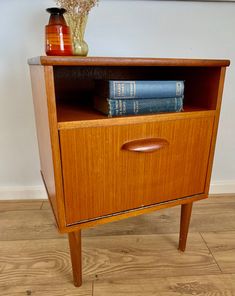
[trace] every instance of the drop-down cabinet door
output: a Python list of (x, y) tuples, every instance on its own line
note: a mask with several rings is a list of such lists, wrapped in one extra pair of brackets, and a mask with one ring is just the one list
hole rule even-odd
[(171, 120), (159, 120), (152, 122), (144, 122), (131, 124), (95, 126), (63, 129), (59, 130), (60, 138), (62, 167), (66, 217), (67, 225), (74, 224), (80, 221), (92, 220), (104, 216), (166, 201), (202, 193), (204, 192), (213, 126), (214, 116), (195, 116), (190, 118), (183, 118)]

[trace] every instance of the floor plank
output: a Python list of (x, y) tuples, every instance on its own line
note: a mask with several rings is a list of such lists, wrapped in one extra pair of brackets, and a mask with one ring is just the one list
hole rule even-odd
[[(208, 198), (197, 202), (197, 204), (220, 203), (235, 203), (235, 194), (213, 194), (212, 196), (211, 194)], [(43, 209), (50, 209), (50, 204), (49, 200), (43, 200), (42, 210)]]
[[(116, 222), (111, 223), (93, 228), (88, 229), (83, 231), (84, 236), (112, 235), (153, 234), (176, 233), (179, 231), (180, 213), (180, 207), (175, 207), (162, 210), (156, 212), (135, 217)], [(228, 231), (235, 230), (235, 202), (233, 203), (226, 203), (222, 204), (218, 203), (212, 204), (194, 203), (191, 222), (189, 231), (192, 232), (221, 231)]]
[[(50, 210), (51, 208), (49, 201), (45, 199), (46, 200), (37, 200), (34, 199), (30, 200), (0, 200), (0, 211), (9, 211), (14, 210), (12, 211), (23, 210), (36, 210), (40, 209), (45, 210)], [(209, 198), (202, 201), (199, 201), (198, 204), (203, 203), (203, 204), (220, 203), (235, 203), (235, 195), (233, 194), (221, 195), (213, 195), (209, 196)]]
[(22, 200), (24, 201), (18, 200), (19, 201), (13, 200), (9, 200), (7, 201), (0, 201), (0, 212), (3, 211), (9, 211), (28, 210), (38, 210), (42, 207), (43, 201), (41, 200)]
[[(108, 279), (143, 278), (160, 277), (178, 275), (189, 275), (216, 274), (221, 273), (212, 256), (209, 252), (205, 244), (200, 235), (195, 233), (190, 235), (189, 239), (187, 252), (183, 253), (177, 250), (178, 235), (157, 235), (135, 236), (121, 236), (88, 238), (84, 238), (83, 243), (83, 278), (86, 282), (90, 282), (96, 279)], [(40, 285), (51, 285), (72, 283), (72, 277), (70, 259), (67, 239), (43, 239), (39, 240), (9, 241), (1, 241), (0, 250), (0, 267), (1, 273), (0, 282), (0, 286), (23, 286), (35, 284)]]
[(59, 234), (56, 227), (55, 220), (51, 211), (51, 210), (33, 210), (29, 211), (10, 211), (0, 212), (0, 240), (11, 240), (38, 239), (39, 237), (43, 239), (48, 238), (62, 238), (63, 236)]
[(92, 296), (94, 281), (94, 296), (118, 295), (149, 296), (156, 295), (162, 296), (201, 295), (216, 296), (235, 296), (235, 203), (233, 197), (226, 197), (223, 203), (221, 197), (213, 198), (214, 202), (207, 200), (194, 204), (192, 219), (186, 252), (182, 253), (177, 250), (180, 207), (173, 208), (97, 227), (93, 229), (83, 231), (83, 285), (80, 289), (73, 286), (70, 259), (67, 236), (60, 235), (57, 231), (52, 213), (47, 202), (40, 208), (34, 209), (33, 203), (24, 206), (24, 202), (4, 204), (5, 209), (0, 212), (0, 295), (7, 296), (23, 296), (27, 295), (44, 296)]
[[(89, 237), (92, 236), (125, 235), (154, 234), (176, 233), (179, 231), (180, 211), (180, 207), (174, 207), (154, 212), (156, 213), (147, 214), (103, 225), (98, 226), (94, 228), (86, 229), (82, 231), (83, 236)], [(12, 240), (33, 239), (37, 239), (39, 234), (41, 238), (62, 238), (63, 236), (57, 232), (54, 218), (51, 210), (11, 211), (6, 211), (0, 212), (0, 240)], [(195, 203), (193, 207), (192, 218), (189, 232), (226, 231), (230, 231), (235, 230), (235, 201), (233, 202), (226, 202), (223, 204), (217, 203), (205, 204), (202, 202)]]
[(235, 274), (229, 275), (217, 275), (191, 276), (177, 277), (157, 278), (147, 279), (149, 278), (141, 279), (135, 279), (100, 281), (99, 280), (94, 283), (94, 296), (110, 296), (110, 291), (112, 291), (112, 296), (160, 296), (180, 296), (184, 295), (217, 296), (235, 296)]
[(71, 282), (71, 271), (69, 257), (67, 240), (57, 240), (53, 239), (51, 240), (47, 240), (3, 241), (0, 246), (0, 258), (1, 270), (0, 285), (10, 285), (12, 282), (15, 285), (26, 285), (34, 283), (38, 284), (51, 284)]
[(44, 200), (46, 201), (43, 201), (41, 209), (43, 210), (47, 210), (51, 209), (51, 206), (49, 201), (48, 200)]
[(161, 277), (177, 275), (187, 275), (216, 274), (221, 272), (200, 235), (197, 232), (189, 235), (187, 250), (184, 254), (177, 250), (178, 239), (178, 235), (174, 234), (162, 235), (148, 235), (116, 236), (89, 238), (83, 238), (84, 245), (83, 249), (84, 259), (83, 272), (87, 279), (98, 279), (135, 278), (140, 278)]
[(78, 288), (74, 287), (71, 283), (65, 284), (67, 283), (61, 284), (58, 282), (57, 284), (53, 285), (48, 284), (44, 285), (33, 285), (35, 284), (22, 286), (21, 285), (4, 287), (0, 287), (0, 295), (3, 296), (26, 296), (30, 295), (35, 296), (92, 296), (92, 283), (88, 282), (83, 283), (82, 287)]
[(199, 202), (200, 203), (224, 203), (222, 204), (227, 203), (234, 203), (235, 201), (235, 195), (234, 193), (232, 194), (214, 194), (208, 195), (210, 196), (206, 199)]
[[(67, 239), (52, 239), (50, 240), (43, 240), (5, 241), (0, 243), (0, 268), (1, 272), (0, 281), (0, 295), (27, 295), (27, 293), (35, 295), (92, 295), (92, 282), (84, 280), (84, 284), (81, 289), (77, 289), (73, 286), (72, 275), (69, 252)], [(59, 288), (71, 291), (67, 294), (62, 294)]]
[(203, 233), (202, 235), (207, 245), (210, 249), (222, 272), (227, 273), (235, 273), (235, 231), (231, 231), (227, 232), (219, 232)]

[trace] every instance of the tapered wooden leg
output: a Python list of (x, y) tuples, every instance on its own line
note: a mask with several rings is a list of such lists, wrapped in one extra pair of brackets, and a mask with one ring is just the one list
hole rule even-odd
[(69, 242), (71, 258), (72, 268), (73, 272), (74, 284), (77, 288), (78, 287), (82, 285), (82, 263), (81, 244), (81, 231), (76, 231), (78, 232), (74, 232), (68, 233)]
[(194, 203), (189, 203), (181, 205), (181, 212), (180, 229), (179, 244), (178, 249), (182, 251), (185, 251), (187, 239), (189, 227), (191, 215), (192, 209), (192, 204)]

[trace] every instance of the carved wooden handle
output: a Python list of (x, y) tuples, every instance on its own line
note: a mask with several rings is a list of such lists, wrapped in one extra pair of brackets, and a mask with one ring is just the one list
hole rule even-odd
[(155, 151), (166, 147), (169, 146), (169, 142), (167, 140), (159, 138), (148, 138), (144, 139), (140, 139), (131, 141), (123, 144), (121, 148), (121, 149), (134, 152), (144, 152), (146, 153), (153, 152)]

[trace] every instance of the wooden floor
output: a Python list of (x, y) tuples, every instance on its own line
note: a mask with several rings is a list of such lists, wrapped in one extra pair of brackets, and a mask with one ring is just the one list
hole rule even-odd
[(126, 295), (137, 296), (169, 296), (189, 295), (228, 296), (235, 295), (235, 195), (232, 196), (214, 196), (206, 200), (194, 204), (190, 230), (186, 252), (182, 253), (177, 250), (180, 208), (177, 207), (113, 223), (83, 231), (83, 285), (80, 289), (73, 286), (67, 236), (58, 234), (48, 202), (43, 201), (0, 202), (0, 296), (32, 295), (39, 296), (91, 296), (122, 296)]

